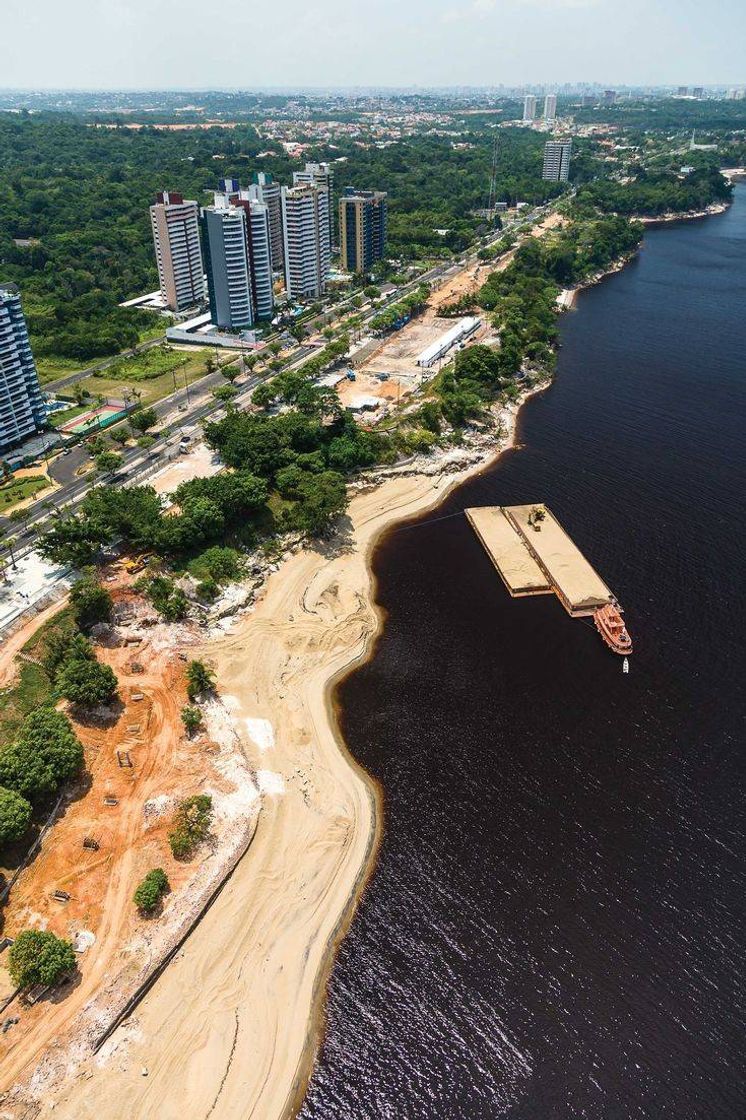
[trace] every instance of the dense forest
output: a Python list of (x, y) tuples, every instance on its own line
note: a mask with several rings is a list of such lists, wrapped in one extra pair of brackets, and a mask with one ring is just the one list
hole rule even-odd
[[(168, 187), (206, 204), (221, 175), (233, 174), (247, 182), (253, 169), (270, 170), (280, 182), (289, 182), (298, 164), (282, 153), (256, 158), (267, 147), (251, 124), (191, 131), (97, 127), (69, 115), (48, 113), (30, 117), (0, 115), (0, 280), (15, 281), (21, 288), (35, 353), (88, 360), (133, 346), (152, 319), (142, 312), (122, 310), (116, 304), (157, 284), (147, 209), (157, 191)], [(492, 158), (492, 135), (473, 134), (458, 151), (445, 137), (418, 137), (383, 148), (362, 148), (350, 141), (308, 150), (309, 158), (336, 159), (336, 186), (352, 185), (388, 190), (390, 197), (389, 254), (406, 260), (442, 256), (468, 245), (480, 223), (470, 212), (485, 205)], [(506, 201), (540, 201), (560, 193), (558, 185), (541, 182), (542, 138), (527, 131), (513, 130), (500, 142), (498, 197)]]
[(587, 108), (573, 107), (572, 111), (577, 123), (608, 123), (620, 126), (650, 130), (732, 130), (746, 129), (746, 100), (693, 99), (677, 98), (622, 99), (613, 105), (599, 105)]
[(683, 176), (672, 173), (647, 173), (642, 169), (633, 182), (621, 183), (606, 179), (599, 179), (580, 188), (577, 196), (579, 202), (587, 202), (607, 213), (612, 212), (628, 216), (637, 215), (655, 216), (667, 213), (677, 213), (702, 210), (714, 203), (729, 201), (733, 190), (732, 186), (716, 169), (704, 168)]

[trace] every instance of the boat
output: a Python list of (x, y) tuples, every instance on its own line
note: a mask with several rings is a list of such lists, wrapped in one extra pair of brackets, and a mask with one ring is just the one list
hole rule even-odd
[(596, 609), (593, 615), (595, 625), (601, 636), (605, 642), (613, 652), (625, 656), (632, 652), (632, 642), (623, 620), (619, 606), (615, 603), (608, 603)]

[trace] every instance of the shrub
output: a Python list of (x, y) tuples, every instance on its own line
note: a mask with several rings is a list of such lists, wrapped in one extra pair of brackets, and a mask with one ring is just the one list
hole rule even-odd
[(187, 680), (187, 692), (190, 700), (195, 700), (199, 694), (213, 691), (215, 679), (213, 672), (201, 660), (192, 660), (188, 665), (186, 670)]
[(168, 837), (172, 853), (176, 859), (186, 859), (190, 857), (197, 845), (207, 837), (212, 819), (212, 798), (207, 795), (195, 795), (181, 802), (173, 821), (173, 828)]
[(70, 942), (60, 938), (48, 931), (26, 930), (17, 937), (10, 949), (8, 970), (14, 983), (23, 990), (38, 984), (49, 986), (54, 985), (76, 968), (76, 957)]
[(218, 597), (220, 592), (218, 584), (211, 577), (201, 581), (196, 585), (195, 592), (198, 599), (205, 603), (213, 603)]
[(14, 790), (0, 787), (0, 845), (18, 840), (22, 837), (27, 830), (31, 820), (32, 810), (30, 803), (22, 796)]
[(236, 579), (242, 574), (244, 566), (243, 560), (239, 552), (229, 547), (215, 546), (207, 549), (194, 559), (190, 565), (190, 568), (194, 574), (203, 578), (209, 577), (214, 581), (219, 582)]
[(69, 618), (64, 618), (60, 623), (52, 627), (45, 634), (43, 640), (44, 651), (41, 657), (45, 671), (53, 678), (62, 663), (70, 659), (95, 660), (95, 655), (91, 644), (85, 636), (78, 632), (73, 621)]
[(57, 673), (56, 686), (60, 694), (72, 703), (87, 706), (109, 703), (117, 694), (117, 678), (110, 666), (95, 661), (74, 659), (66, 661)]
[(173, 622), (183, 619), (186, 615), (188, 608), (188, 601), (185, 594), (172, 580), (165, 576), (155, 576), (137, 581), (134, 588), (143, 592), (161, 616), (167, 621)]
[(133, 899), (140, 912), (146, 915), (154, 914), (164, 895), (169, 891), (170, 885), (166, 873), (160, 868), (156, 868), (149, 871), (135, 891)]
[(182, 720), (185, 728), (190, 735), (194, 733), (202, 724), (202, 715), (199, 709), (193, 706), (187, 705), (182, 708), (181, 713)]

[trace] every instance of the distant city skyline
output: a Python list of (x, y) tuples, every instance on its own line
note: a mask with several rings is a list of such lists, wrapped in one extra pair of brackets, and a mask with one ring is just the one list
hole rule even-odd
[[(164, 0), (155, 7), (147, 0), (114, 5), (104, 0), (35, 0), (7, 0), (2, 22), (9, 49), (4, 59), (2, 81), (4, 88), (73, 89), (204, 89), (302, 86), (411, 87), (558, 85), (573, 81), (617, 85), (742, 85), (746, 80), (746, 66), (742, 45), (746, 37), (746, 6), (739, 0), (717, 0), (706, 6), (688, 0), (630, 0), (622, 6), (615, 0), (408, 0), (382, 0), (362, 12), (345, 0), (286, 0), (282, 7), (250, 6), (219, 13), (194, 0)], [(211, 20), (231, 30), (214, 38), (215, 49), (206, 51), (204, 35)]]

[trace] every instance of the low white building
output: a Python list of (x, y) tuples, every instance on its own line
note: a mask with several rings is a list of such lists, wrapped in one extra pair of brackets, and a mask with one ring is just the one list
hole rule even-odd
[(428, 368), (445, 355), (457, 344), (474, 333), (481, 324), (481, 319), (477, 317), (465, 317), (424, 350), (417, 358), (417, 365), (423, 368)]

